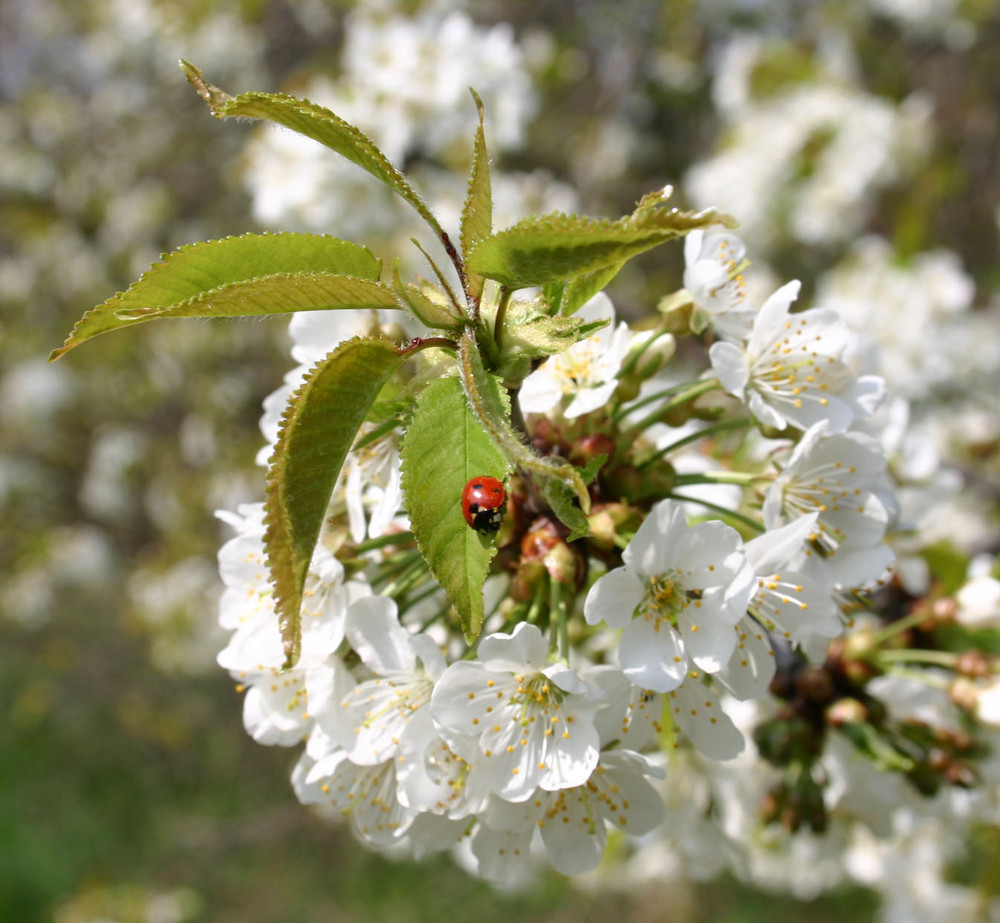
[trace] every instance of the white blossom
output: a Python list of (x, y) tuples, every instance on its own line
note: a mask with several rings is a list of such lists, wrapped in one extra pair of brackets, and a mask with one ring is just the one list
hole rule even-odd
[(743, 735), (721, 706), (719, 696), (703, 679), (697, 671), (690, 671), (681, 684), (667, 693), (672, 717), (676, 724), (697, 750), (710, 759), (723, 761), (735, 758), (743, 750), (745, 743)]
[(563, 352), (551, 357), (525, 378), (518, 395), (523, 413), (546, 413), (560, 408), (564, 417), (570, 419), (593, 411), (605, 405), (617, 387), (617, 376), (628, 351), (632, 336), (625, 322), (614, 327), (614, 306), (604, 293), (598, 293), (577, 311), (576, 316), (588, 322), (606, 320), (608, 324)]
[(886, 479), (886, 462), (877, 441), (858, 432), (827, 434), (827, 424), (821, 421), (806, 432), (793, 450), (788, 461), (766, 493), (764, 505), (765, 526), (771, 529), (816, 512), (817, 538), (826, 551), (825, 561), (837, 583), (843, 586), (857, 586), (878, 578), (892, 560), (892, 553), (882, 540), (894, 517), (894, 497)]
[(767, 299), (755, 318), (751, 335), (743, 348), (733, 343), (719, 342), (712, 345), (710, 352), (712, 366), (724, 389), (747, 403), (752, 413), (763, 423), (781, 430), (789, 425), (803, 430), (820, 421), (827, 421), (830, 432), (845, 431), (854, 419), (868, 416), (876, 409), (884, 394), (884, 381), (874, 376), (856, 376), (843, 359), (850, 339), (848, 330), (836, 312), (815, 308), (793, 315), (788, 312), (799, 291), (799, 282), (790, 282)]
[(452, 749), (482, 774), (490, 790), (508, 801), (524, 801), (538, 788), (556, 790), (584, 783), (597, 764), (599, 748), (593, 714), (605, 698), (597, 688), (583, 681), (574, 670), (548, 662), (548, 645), (537, 627), (522, 621), (510, 635), (499, 633), (487, 636), (478, 644), (479, 661), (460, 661), (449, 666), (437, 684), (432, 695), (432, 713), (439, 732)]
[(808, 543), (817, 533), (820, 510), (815, 510), (780, 526), (772, 529), (746, 543), (746, 555), (757, 577), (757, 587), (750, 605), (751, 612), (768, 630), (781, 632), (784, 638), (797, 642), (813, 636), (832, 638), (840, 634), (843, 628), (839, 610), (834, 601), (834, 581), (824, 568), (814, 566), (808, 573), (799, 565), (808, 551)]
[(731, 232), (715, 229), (706, 230), (696, 229), (688, 233), (684, 242), (685, 269), (683, 279), (685, 289), (690, 293), (696, 312), (693, 325), (696, 330), (709, 322), (718, 334), (737, 340), (745, 338), (751, 327), (753, 312), (746, 304), (746, 287), (742, 273), (746, 263), (746, 249), (741, 239)]
[(292, 784), (298, 798), (303, 804), (325, 804), (333, 807), (348, 817), (352, 829), (359, 838), (377, 848), (386, 848), (398, 842), (416, 818), (418, 812), (404, 806), (397, 797), (395, 764), (391, 759), (374, 766), (353, 764), (342, 750), (336, 750), (315, 761), (304, 753), (293, 771)]
[(423, 635), (412, 635), (398, 623), (395, 600), (380, 596), (372, 596), (356, 601), (347, 612), (346, 633), (349, 643), (373, 676), (355, 686), (336, 706), (319, 718), (324, 726), (344, 749), (350, 759), (359, 765), (375, 765), (386, 760), (421, 755), (436, 738), (429, 707), (434, 683), (445, 669), (444, 657), (431, 639)]
[(981, 573), (973, 576), (961, 587), (956, 595), (957, 608), (956, 619), (962, 624), (970, 628), (1000, 627), (1000, 581), (988, 573)]
[(562, 874), (573, 875), (589, 871), (597, 865), (605, 849), (608, 827), (615, 827), (632, 836), (647, 834), (662, 823), (664, 816), (663, 801), (648, 779), (663, 777), (663, 771), (641, 755), (627, 750), (601, 752), (599, 764), (584, 784), (555, 791), (540, 790), (527, 800), (516, 804), (493, 797), (472, 842), (472, 850), (478, 859), (484, 877), (503, 879), (511, 874), (508, 864), (530, 862), (532, 838), (537, 836), (551, 865)]
[(638, 686), (658, 692), (672, 691), (683, 682), (691, 662), (706, 672), (717, 672), (728, 662), (737, 641), (732, 628), (744, 614), (754, 591), (753, 573), (746, 560), (739, 534), (718, 520), (688, 527), (682, 507), (667, 499), (654, 506), (623, 553), (623, 565), (598, 578), (585, 599), (584, 614), (591, 626), (603, 621), (611, 628), (623, 629), (617, 654), (625, 675)]
[(360, 578), (345, 582), (342, 564), (319, 542), (306, 577), (301, 608), (302, 626), (301, 656), (293, 669), (283, 670), (286, 655), (274, 607), (273, 590), (264, 557), (264, 529), (262, 504), (242, 506), (239, 515), (223, 514), (240, 531), (219, 550), (220, 572), (226, 585), (220, 603), (220, 625), (235, 630), (216, 660), (247, 690), (244, 700), (244, 725), (257, 742), (292, 746), (306, 737), (312, 725), (315, 712), (323, 708), (331, 697), (343, 668), (334, 655), (344, 637), (345, 618), (350, 602), (371, 592)]

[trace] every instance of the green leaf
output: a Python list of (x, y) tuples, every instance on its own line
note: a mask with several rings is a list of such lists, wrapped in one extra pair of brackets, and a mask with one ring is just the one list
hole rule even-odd
[(446, 293), (425, 279), (418, 277), (417, 283), (403, 283), (398, 274), (398, 267), (394, 267), (394, 288), (399, 301), (407, 306), (416, 318), (426, 326), (432, 329), (457, 329), (464, 325), (465, 317), (454, 305)]
[(431, 382), (419, 396), (401, 448), (403, 488), (409, 517), (418, 546), (431, 571), (447, 594), (458, 613), (466, 639), (471, 645), (480, 633), (484, 617), (482, 589), (496, 548), (492, 540), (479, 534), (468, 526), (461, 511), (461, 495), (468, 480), (479, 475), (488, 475), (503, 480), (509, 469), (506, 461), (477, 421), (468, 404), (459, 381), (450, 377)]
[(564, 351), (608, 324), (607, 320), (588, 323), (578, 317), (549, 316), (538, 311), (534, 303), (513, 302), (508, 308), (505, 319), (505, 333), (502, 343), (502, 362), (520, 359), (534, 359), (555, 355)]
[[(580, 469), (560, 459), (540, 456), (524, 442), (509, 422), (510, 411), (505, 392), (485, 370), (472, 331), (466, 330), (461, 341), (459, 367), (461, 384), (472, 412), (495, 446), (510, 463), (517, 466), (534, 480), (548, 496), (550, 489), (559, 504), (553, 503), (553, 508), (562, 521), (576, 534), (581, 521), (569, 512), (564, 520), (559, 510), (574, 509), (584, 517), (582, 534), (586, 534), (586, 515), (590, 510), (590, 495)], [(558, 488), (548, 482), (558, 482)]]
[[(461, 220), (460, 239), (463, 253), (467, 254), (482, 240), (488, 238), (492, 232), (492, 195), (488, 153), (485, 140), (484, 123), (484, 106), (478, 94), (471, 90), (479, 115), (479, 125), (475, 137), (473, 163)], [(471, 298), (478, 300), (483, 292), (484, 276), (474, 273), (466, 280)]]
[(566, 316), (572, 315), (592, 297), (605, 288), (614, 278), (628, 260), (623, 260), (573, 278), (567, 284), (562, 296), (559, 312)]
[(279, 234), (249, 234), (187, 245), (166, 255), (126, 290), (84, 314), (62, 347), (52, 352), (50, 362), (86, 340), (115, 329), (162, 317), (211, 317), (270, 314), (329, 308), (399, 307), (390, 289), (377, 282), (382, 264), (366, 247), (322, 235), (285, 233)]
[[(589, 523), (580, 507), (578, 498), (564, 481), (548, 478), (541, 482), (542, 491), (556, 515), (571, 530), (566, 540), (570, 542), (588, 535)], [(594, 480), (609, 456), (601, 454), (590, 459), (583, 469), (579, 469), (579, 473), (584, 483), (589, 484)]]
[(324, 145), (362, 168), (395, 191), (421, 215), (440, 240), (446, 237), (440, 225), (400, 171), (396, 169), (368, 136), (324, 107), (283, 94), (248, 92), (234, 97), (206, 82), (200, 70), (187, 62), (180, 61), (186, 76), (209, 106), (214, 116), (220, 119), (235, 117), (260, 119), (277, 123)]
[(352, 446), (352, 450), (357, 452), (383, 438), (395, 430), (403, 428), (412, 406), (412, 402), (406, 401), (376, 401), (365, 420), (371, 425), (364, 436), (358, 439)]
[(578, 499), (571, 488), (562, 480), (550, 477), (539, 479), (540, 489), (557, 517), (571, 531), (565, 541), (573, 541), (588, 535), (589, 525), (587, 517), (581, 510)]
[(317, 365), (293, 395), (285, 411), (267, 477), (265, 549), (274, 587), (279, 624), (286, 654), (285, 668), (292, 667), (299, 657), (301, 635), (300, 612), (304, 583), (330, 499), (345, 458), (380, 391), (405, 358), (387, 339), (357, 338), (344, 342)]
[[(692, 212), (661, 208), (665, 191), (645, 197), (632, 215), (613, 220), (557, 213), (526, 219), (480, 242), (467, 256), (467, 268), (514, 289), (572, 280), (582, 275), (592, 277), (576, 283), (571, 299), (577, 306), (606, 283), (628, 259), (694, 229), (720, 223), (731, 224), (733, 220), (714, 211)], [(567, 293), (563, 291), (560, 301), (560, 311), (567, 314)]]

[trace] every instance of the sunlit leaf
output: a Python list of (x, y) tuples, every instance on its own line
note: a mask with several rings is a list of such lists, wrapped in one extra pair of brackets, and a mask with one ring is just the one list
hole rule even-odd
[[(586, 532), (585, 517), (590, 510), (590, 496), (581, 470), (561, 459), (539, 455), (528, 445), (510, 423), (510, 413), (505, 391), (497, 386), (496, 379), (485, 370), (472, 333), (466, 330), (460, 345), (460, 379), (469, 405), (478, 422), (496, 447), (508, 461), (530, 477), (560, 503), (555, 509), (558, 515), (572, 503), (578, 513), (582, 511), (584, 533), (579, 533), (581, 519), (572, 514), (571, 521), (563, 521), (577, 537)], [(550, 481), (560, 482), (558, 487), (546, 488)]]
[(270, 462), (265, 509), (266, 532), (265, 547), (275, 591), (276, 605), (286, 656), (286, 668), (298, 660), (301, 636), (300, 609), (306, 576), (336, 481), (360, 428), (384, 385), (405, 358), (389, 340), (357, 337), (342, 344), (316, 366), (289, 401)]
[[(461, 220), (461, 233), (460, 237), (463, 253), (469, 253), (475, 245), (492, 234), (492, 197), (489, 158), (485, 140), (484, 123), (484, 108), (480, 97), (472, 90), (479, 115), (479, 125), (475, 137), (473, 163)], [(485, 278), (477, 273), (472, 273), (467, 280), (470, 295), (477, 300), (481, 294)]]
[(399, 170), (395, 168), (372, 140), (361, 131), (324, 107), (280, 93), (249, 92), (233, 96), (206, 82), (201, 71), (183, 60), (181, 65), (188, 79), (208, 104), (213, 114), (220, 119), (234, 117), (259, 119), (274, 122), (321, 143), (362, 168), (395, 191), (421, 215), (439, 238), (445, 237), (442, 228), (424, 203)]
[[(576, 283), (572, 301), (580, 303), (606, 283), (628, 259), (695, 229), (732, 220), (713, 211), (693, 212), (651, 206), (644, 200), (632, 215), (613, 220), (557, 213), (526, 219), (480, 242), (467, 256), (468, 269), (513, 288), (548, 285), (595, 273), (593, 278)], [(562, 313), (567, 313), (565, 304), (560, 304)]]
[(263, 315), (330, 308), (399, 307), (390, 288), (377, 283), (382, 263), (364, 246), (322, 235), (285, 233), (279, 234), (251, 234), (191, 244), (167, 254), (126, 290), (84, 314), (60, 349), (54, 350), (49, 359), (56, 359), (84, 341), (109, 331), (159, 318)]
[[(506, 460), (483, 429), (470, 408), (457, 378), (449, 377), (432, 382), (423, 391), (418, 399), (401, 448), (404, 495), (411, 526), (419, 548), (433, 574), (447, 594), (458, 614), (466, 639), (471, 644), (479, 634), (484, 619), (483, 586), (496, 550), (492, 536), (482, 536), (469, 527), (461, 511), (461, 496), (466, 483), (474, 476), (489, 475), (503, 481), (509, 469)], [(503, 401), (498, 392), (494, 399)]]

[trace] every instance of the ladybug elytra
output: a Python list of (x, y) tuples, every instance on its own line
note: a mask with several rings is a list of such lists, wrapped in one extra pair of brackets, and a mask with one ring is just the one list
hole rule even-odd
[(506, 493), (502, 483), (498, 479), (488, 476), (479, 476), (471, 479), (464, 488), (461, 502), (463, 514), (469, 526), (481, 534), (491, 534), (497, 532), (502, 522), (506, 500)]

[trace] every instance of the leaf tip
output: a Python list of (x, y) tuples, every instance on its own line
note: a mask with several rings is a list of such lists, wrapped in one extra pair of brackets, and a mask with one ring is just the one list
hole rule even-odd
[(473, 87), (468, 87), (469, 91), (473, 98), (479, 115), (480, 122), (484, 121), (485, 113), (485, 108), (482, 100), (479, 94)]
[(285, 672), (294, 668), (300, 657), (300, 643), (299, 636), (297, 635), (293, 638), (287, 638), (283, 640), (283, 646), (285, 654), (285, 658), (282, 664), (281, 671)]
[(715, 215), (717, 221), (728, 229), (733, 230), (737, 229), (739, 226), (739, 221), (733, 216), (723, 212), (718, 212)]
[(228, 94), (206, 81), (201, 70), (184, 59), (180, 59), (179, 64), (187, 79), (218, 118), (218, 109), (233, 98)]
[(476, 644), (481, 632), (481, 627), (474, 627), (470, 625), (466, 628), (463, 628), (463, 635), (467, 645), (471, 648)]

